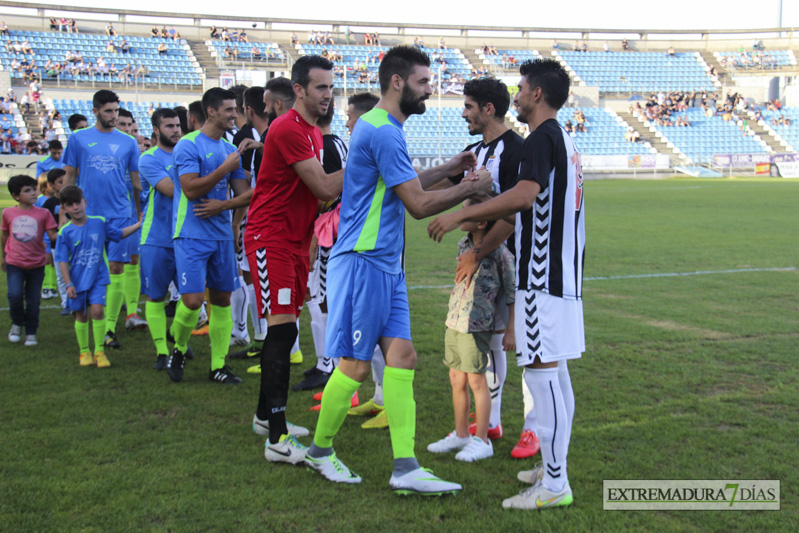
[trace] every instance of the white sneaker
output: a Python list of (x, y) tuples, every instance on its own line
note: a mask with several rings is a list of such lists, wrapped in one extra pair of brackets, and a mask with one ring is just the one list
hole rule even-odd
[(21, 340), (21, 326), (12, 324), (11, 328), (8, 335), (9, 342), (16, 343)]
[(282, 435), (278, 443), (272, 444), (267, 440), (264, 454), (266, 459), (271, 462), (284, 462), (292, 464), (299, 464), (304, 460), (308, 447), (299, 442), (293, 435)]
[(543, 479), (544, 475), (544, 468), (542, 462), (537, 463), (533, 469), (524, 471), (520, 471), (517, 475), (517, 479), (525, 483), (534, 484), (538, 481)]
[(531, 487), (521, 492), (516, 496), (504, 500), (502, 503), (503, 508), (530, 509), (541, 509), (562, 506), (567, 506), (573, 503), (572, 491), (567, 483), (561, 492), (553, 492), (544, 487), (543, 483), (539, 480)]
[(427, 495), (435, 495), (452, 494), (463, 489), (460, 484), (445, 481), (434, 475), (430, 469), (419, 468), (398, 477), (393, 474), (390, 479), (390, 486), (393, 491), (399, 494), (406, 495), (412, 494)]
[(34, 346), (38, 344), (37, 337), (33, 334), (28, 334), (30, 335), (26, 335), (24, 346)]
[(46, 300), (48, 300), (54, 297), (53, 291), (52, 293), (50, 289), (43, 289), (41, 293), (41, 299)]
[(229, 346), (247, 346), (251, 343), (250, 336), (240, 337), (232, 334), (230, 341)]
[(454, 456), (456, 460), (467, 462), (472, 462), (492, 457), (494, 453), (492, 444), (490, 440), (486, 443), (481, 438), (474, 436), (464, 448)]
[(306, 454), (304, 461), (305, 465), (311, 469), (319, 473), (327, 479), (334, 482), (355, 484), (361, 482), (362, 478), (353, 472), (339, 460), (335, 453), (328, 456), (320, 458), (313, 458)]
[[(253, 416), (253, 431), (259, 435), (268, 437), (269, 433), (269, 424), (268, 420), (261, 420), (257, 418), (257, 414)], [(290, 435), (297, 437), (304, 437), (309, 435), (310, 433), (307, 428), (287, 422), (286, 424)]]
[(428, 445), (427, 450), (434, 453), (445, 453), (462, 450), (470, 442), (471, 438), (467, 436), (462, 438), (457, 436), (456, 432), (454, 430), (444, 438)]

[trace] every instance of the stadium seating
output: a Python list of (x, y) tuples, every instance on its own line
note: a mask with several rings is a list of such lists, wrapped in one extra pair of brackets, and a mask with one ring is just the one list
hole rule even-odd
[(508, 59), (512, 57), (516, 62), (521, 63), (525, 61), (542, 57), (537, 50), (508, 49), (498, 50), (499, 55), (488, 54), (484, 54), (480, 48), (475, 49), (475, 54), (482, 60), (484, 64), (491, 64), (500, 66), (506, 69), (518, 69), (515, 65), (508, 63)]
[(793, 51), (789, 50), (788, 51), (782, 50), (759, 52), (761, 51), (744, 51), (741, 50), (733, 52), (726, 51), (713, 53), (714, 57), (723, 65), (732, 66), (738, 69), (760, 69), (777, 68), (795, 66), (797, 63)]
[(669, 91), (715, 91), (717, 86), (698, 53), (678, 53), (673, 57), (668, 57), (665, 53), (583, 52), (560, 51), (556, 55), (569, 68), (574, 72), (575, 80), (582, 86), (598, 86), (601, 92), (634, 92)]
[[(77, 113), (87, 116), (90, 128), (96, 121), (92, 111), (92, 102), (88, 100), (45, 99), (44, 103), (47, 110), (56, 109), (61, 113), (62, 119), (61, 124), (55, 124), (58, 137), (64, 142), (69, 132), (67, 124), (67, 120), (70, 115)], [(156, 108), (163, 107), (173, 108), (183, 104), (172, 102), (145, 101), (139, 102), (122, 101), (119, 105), (128, 110), (133, 114), (141, 135), (148, 136), (152, 135), (152, 125), (147, 110), (151, 104)]]
[[(238, 61), (248, 61), (253, 60), (251, 51), (255, 45), (261, 53), (261, 57), (256, 60), (269, 61), (277, 61), (281, 62), (285, 61), (285, 56), (278, 43), (246, 42), (235, 42), (215, 40), (207, 40), (205, 43), (213, 57), (223, 57), (225, 61), (233, 61), (223, 55), (226, 47), (235, 48), (237, 52)], [(275, 57), (269, 58), (270, 53)]]
[[(762, 124), (768, 129), (774, 131), (777, 135), (788, 143), (790, 151), (794, 151), (799, 150), (799, 107), (784, 107), (779, 111), (772, 111), (766, 110), (762, 111), (763, 120)], [(780, 116), (791, 119), (791, 125), (775, 125), (771, 123), (771, 119), (779, 119)]]
[[(15, 56), (7, 52), (5, 46), (7, 41), (29, 41), (37, 64), (41, 68), (49, 60), (56, 62), (63, 62), (67, 51), (80, 51), (85, 63), (91, 62), (96, 65), (98, 58), (103, 57), (109, 65), (114, 64), (120, 71), (128, 62), (137, 69), (140, 64), (149, 68), (149, 74), (144, 77), (147, 83), (157, 84), (202, 86), (202, 70), (190, 51), (190, 47), (184, 39), (179, 42), (169, 39), (128, 36), (119, 36), (112, 39), (117, 46), (126, 38), (130, 46), (130, 52), (125, 54), (120, 51), (114, 53), (106, 51), (106, 46), (110, 38), (105, 35), (9, 30), (10, 36), (0, 36), (0, 62), (5, 70), (10, 70), (10, 65)], [(93, 81), (123, 83), (119, 75), (109, 74), (72, 74), (66, 72), (61, 74), (61, 80), (88, 82)], [(164, 54), (159, 54), (157, 46), (164, 42), (168, 51)], [(12, 78), (21, 78), (22, 74), (15, 71), (11, 73)]]

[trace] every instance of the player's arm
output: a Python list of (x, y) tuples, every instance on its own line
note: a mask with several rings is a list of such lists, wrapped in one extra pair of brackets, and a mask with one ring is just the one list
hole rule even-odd
[(515, 326), (515, 303), (508, 303), (508, 322), (502, 342), (503, 348), (506, 351), (516, 351)]
[(51, 242), (51, 249), (56, 244), (58, 233), (57, 229), (47, 229), (46, 231), (49, 238)]
[(130, 171), (129, 174), (134, 191), (133, 198), (136, 211), (137, 214), (141, 213), (141, 202), (139, 193), (142, 191), (142, 187), (141, 182), (138, 171)]
[(469, 206), (455, 212), (440, 215), (428, 225), (428, 235), (439, 243), (444, 235), (458, 227), (461, 223), (470, 221), (496, 220), (508, 217), (522, 210), (529, 210), (541, 189), (540, 185), (535, 180), (520, 180), (515, 187), (492, 199), (482, 203)]
[(2, 271), (5, 272), (6, 268), (5, 254), (4, 252), (6, 244), (9, 234), (7, 231), (3, 230), (0, 234), (0, 263), (2, 267)]
[(342, 191), (344, 171), (343, 169), (327, 175), (317, 157), (313, 157), (308, 159), (292, 164), (293, 168), (303, 182), (311, 191), (315, 197), (323, 201), (329, 201), (335, 199)]
[(64, 186), (69, 185), (76, 185), (77, 169), (69, 165), (64, 165), (63, 169), (66, 173), (63, 180)]
[(173, 198), (174, 192), (174, 184), (169, 176), (163, 178), (155, 184), (155, 189), (160, 193), (169, 198)]
[[(458, 154), (445, 163), (418, 173), (419, 180), (423, 189), (427, 191), (431, 187), (440, 183), (450, 176), (461, 174), (466, 171), (474, 170), (477, 163), (477, 159), (474, 153), (470, 151), (465, 151)], [(448, 188), (452, 185), (450, 181), (450, 185), (439, 185), (439, 187)]]
[(471, 278), (477, 270), (481, 260), (495, 250), (510, 237), (514, 230), (514, 226), (503, 219), (497, 221), (489, 231), (485, 234), (483, 239), (469, 250), (459, 256), (456, 271), (455, 284), (466, 278), (466, 287), (469, 286)]
[[(249, 206), (254, 190), (249, 186), (249, 182), (244, 179), (234, 179), (230, 181), (230, 186), (235, 193), (234, 197), (226, 200), (208, 199), (203, 199), (194, 205), (194, 215), (200, 218), (207, 218), (218, 214), (226, 210), (233, 209), (238, 210), (234, 214), (234, 219), (237, 215), (239, 224), (246, 213), (245, 207)], [(234, 220), (234, 228), (237, 227)]]
[(237, 152), (232, 152), (217, 169), (205, 176), (200, 177), (198, 172), (192, 173), (180, 174), (180, 180), (182, 192), (188, 200), (193, 201), (207, 194), (229, 173), (239, 168), (241, 163), (240, 156)]
[(143, 214), (139, 213), (137, 223), (126, 227), (121, 230), (121, 238), (123, 239), (131, 235), (141, 228), (142, 222), (142, 215)]
[(399, 197), (413, 218), (420, 219), (437, 214), (454, 206), (471, 196), (490, 193), (492, 186), (492, 178), (489, 172), (483, 170), (476, 172), (473, 179), (466, 179), (460, 184), (454, 187), (442, 190), (432, 191), (424, 191), (420, 179), (411, 179), (395, 186), (394, 191)]

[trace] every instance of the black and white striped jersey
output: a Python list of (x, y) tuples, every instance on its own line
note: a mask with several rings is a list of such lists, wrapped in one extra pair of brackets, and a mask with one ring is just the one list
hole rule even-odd
[(567, 299), (580, 300), (582, 296), (585, 238), (583, 183), (580, 156), (572, 138), (554, 118), (541, 123), (525, 140), (518, 176), (518, 180), (534, 180), (542, 187), (530, 210), (519, 212), (516, 217), (516, 281), (518, 290), (537, 290)]
[[(485, 167), (491, 174), (494, 181), (495, 191), (504, 192), (516, 185), (520, 158), (521, 159), (524, 141), (517, 133), (509, 129), (490, 143), (485, 144), (481, 141), (467, 146), (463, 151), (472, 151), (477, 156), (477, 168)], [(460, 183), (465, 174), (460, 174), (449, 178), (455, 184)]]
[(348, 149), (344, 141), (336, 135), (333, 134), (323, 135), (323, 145), (322, 162), (325, 173), (330, 174), (345, 168)]

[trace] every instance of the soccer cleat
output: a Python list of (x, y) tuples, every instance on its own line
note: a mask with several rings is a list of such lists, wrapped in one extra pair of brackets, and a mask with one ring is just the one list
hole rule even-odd
[(193, 351), (190, 346), (187, 345), (185, 354), (185, 358), (188, 360), (192, 360), (195, 358), (194, 357)]
[(37, 337), (33, 334), (28, 334), (25, 339), (24, 346), (34, 346), (38, 344)]
[(54, 297), (55, 297), (54, 291), (52, 291), (48, 288), (46, 288), (41, 291), (41, 299), (46, 300), (48, 300)]
[(532, 485), (539, 481), (543, 479), (544, 475), (544, 469), (543, 464), (540, 462), (535, 465), (534, 469), (529, 470), (521, 471), (516, 475), (518, 480)]
[(406, 495), (414, 494), (423, 495), (434, 496), (446, 494), (454, 494), (463, 489), (460, 484), (445, 481), (434, 475), (430, 469), (420, 467), (401, 476), (397, 476), (392, 473), (389, 484), (392, 490), (397, 494)]
[[(503, 436), (503, 431), (501, 423), (494, 428), (489, 428), (487, 432), (487, 437), (493, 441), (498, 439)], [(468, 430), (471, 436), (476, 434), (476, 422), (472, 422), (468, 427)]]
[(531, 430), (526, 430), (522, 432), (519, 442), (514, 447), (511, 452), (511, 457), (518, 459), (528, 458), (534, 456), (539, 452), (540, 448), (539, 440), (535, 433)]
[(244, 337), (240, 337), (236, 335), (231, 335), (230, 343), (229, 346), (250, 346), (250, 338), (248, 335)]
[(303, 361), (303, 356), (301, 350), (298, 350), (290, 354), (290, 364), (301, 364)]
[(301, 390), (309, 390), (326, 386), (331, 374), (326, 372), (318, 371), (307, 376), (304, 380), (292, 387), (292, 390), (296, 391)]
[(319, 473), (328, 480), (339, 483), (346, 483), (353, 484), (362, 482), (362, 478), (353, 472), (337, 458), (335, 451), (331, 455), (320, 458), (313, 458), (306, 454), (304, 460), (305, 465), (310, 469)]
[(259, 365), (255, 365), (251, 366), (247, 369), (247, 373), (256, 374), (261, 374), (261, 368), (260, 363)]
[(567, 506), (573, 503), (573, 495), (568, 483), (561, 492), (553, 492), (544, 487), (542, 481), (538, 480), (533, 486), (520, 492), (518, 495), (504, 500), (502, 503), (503, 508), (528, 509), (542, 509), (563, 506)]
[(80, 366), (91, 366), (95, 364), (93, 356), (91, 352), (82, 352), (79, 357)]
[(105, 368), (111, 366), (110, 362), (104, 352), (98, 350), (94, 355), (94, 361), (98, 368)]
[[(257, 414), (253, 416), (253, 431), (257, 434), (263, 436), (269, 436), (269, 424), (268, 420), (261, 420), (257, 418)], [(287, 421), (286, 425), (290, 435), (297, 437), (304, 437), (309, 435), (310, 433), (307, 428), (293, 424)]]
[(440, 440), (432, 443), (428, 445), (427, 450), (433, 453), (447, 453), (455, 451), (460, 451), (470, 443), (472, 437), (458, 437), (455, 431), (452, 432)]
[(363, 423), (361, 426), (364, 429), (379, 429), (388, 427), (388, 421), (387, 412), (384, 410), (379, 413), (379, 414)]
[(304, 460), (308, 447), (299, 442), (296, 437), (289, 434), (285, 434), (280, 437), (279, 443), (272, 444), (267, 441), (265, 445), (265, 450), (264, 454), (266, 459), (271, 462), (284, 462), (292, 464), (299, 464)]
[(229, 354), (227, 358), (234, 359), (245, 359), (255, 357), (260, 355), (262, 347), (264, 341), (252, 341), (245, 349)]
[(320, 412), (321, 410), (321, 403), (319, 403), (309, 408), (309, 411)]
[(185, 361), (185, 355), (176, 348), (174, 348), (167, 364), (167, 373), (173, 382), (178, 382), (182, 381), (183, 377)]
[(199, 322), (197, 326), (191, 333), (192, 336), (205, 336), (209, 334), (209, 326), (207, 318), (205, 321)]
[(129, 330), (145, 329), (148, 325), (147, 321), (143, 320), (134, 313), (127, 316), (126, 323), (126, 329)]
[(115, 333), (111, 331), (108, 331), (105, 336), (104, 341), (104, 346), (108, 348), (119, 349), (123, 346), (121, 344), (117, 339)]
[(358, 406), (355, 406), (350, 409), (347, 414), (357, 416), (370, 416), (377, 415), (385, 409), (384, 406), (376, 404), (373, 399), (371, 399), (365, 403)]
[(222, 384), (235, 385), (241, 384), (242, 380), (234, 374), (229, 366), (225, 365), (223, 367), (209, 372), (209, 381)]
[(312, 397), (314, 401), (319, 401), (321, 402), (323, 395), (323, 391), (322, 391), (315, 393)]
[(456, 460), (467, 462), (472, 462), (492, 457), (494, 453), (491, 441), (485, 442), (480, 437), (473, 436), (465, 447), (460, 450), (455, 456)]
[(9, 341), (13, 343), (18, 343), (21, 339), (21, 326), (12, 324), (8, 336)]
[(305, 377), (307, 377), (312, 374), (320, 371), (317, 366), (314, 366), (310, 368), (305, 370), (303, 373)]
[(152, 367), (153, 369), (158, 371), (163, 370), (167, 368), (169, 356), (165, 354), (158, 354), (157, 359), (155, 363)]

